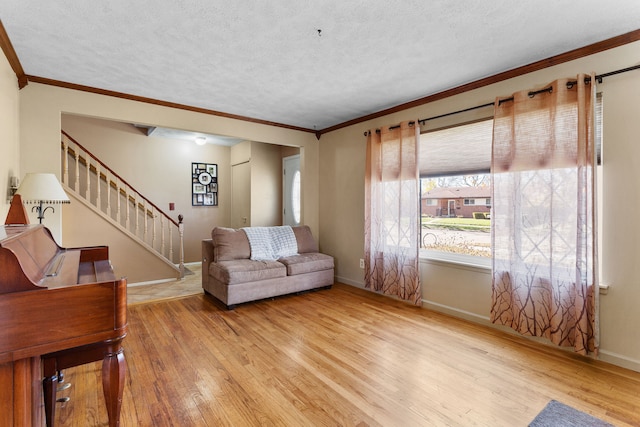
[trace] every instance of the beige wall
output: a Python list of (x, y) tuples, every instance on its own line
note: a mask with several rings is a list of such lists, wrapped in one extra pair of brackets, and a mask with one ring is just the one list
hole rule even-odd
[(0, 55), (0, 196), (0, 218), (3, 224), (8, 212), (9, 206), (9, 194), (10, 177), (15, 176), (21, 178), (19, 166), (19, 95), (17, 78), (10, 66), (4, 55)]
[[(62, 129), (111, 168), (131, 185), (176, 221), (179, 214), (183, 214), (185, 234), (184, 249), (185, 263), (200, 261), (201, 240), (210, 236), (211, 229), (215, 226), (230, 226), (231, 198), (231, 157), (244, 161), (250, 160), (251, 170), (251, 207), (251, 225), (281, 225), (281, 204), (282, 172), (281, 146), (254, 142), (242, 142), (233, 148), (210, 144), (199, 146), (190, 141), (160, 137), (147, 136), (145, 132), (131, 124), (68, 114), (62, 114)], [(190, 186), (191, 180), (191, 162), (212, 163), (218, 164), (219, 194), (219, 205), (210, 207), (192, 206)], [(64, 227), (63, 240), (76, 233), (69, 227)], [(175, 211), (169, 211), (169, 203), (175, 203)]]
[[(151, 253), (144, 247), (132, 240), (111, 223), (106, 221), (80, 198), (70, 193), (71, 204), (63, 205), (62, 222), (64, 246), (70, 248), (77, 247), (105, 245), (109, 246), (109, 258), (112, 264), (114, 273), (118, 278), (122, 277), (126, 278), (129, 284), (144, 283), (166, 280), (170, 278), (174, 279), (178, 276), (172, 267)], [(73, 233), (67, 233), (66, 230), (73, 230)]]
[[(60, 142), (61, 116), (65, 114), (106, 119), (115, 121), (160, 126), (237, 137), (243, 139), (268, 143), (302, 147), (312, 155), (307, 157), (305, 165), (307, 190), (310, 194), (303, 202), (304, 221), (317, 233), (319, 229), (317, 180), (319, 144), (314, 134), (277, 127), (175, 109), (35, 83), (31, 83), (19, 92), (20, 110), (20, 171), (54, 172), (60, 177)], [(192, 212), (194, 223), (205, 224), (202, 229), (188, 231), (195, 240), (208, 236), (212, 227), (217, 221), (228, 222), (228, 203), (216, 208), (210, 208)], [(179, 162), (191, 161), (191, 156), (169, 148), (170, 141), (151, 159), (160, 164), (168, 160), (167, 150), (174, 154), (171, 158), (180, 158)], [(57, 209), (55, 214), (45, 219), (55, 238), (61, 243), (62, 211)], [(207, 146), (200, 151), (192, 154), (215, 163), (218, 156), (224, 156), (229, 165), (229, 155), (215, 151), (217, 149)], [(175, 202), (177, 207), (184, 206), (185, 213), (191, 204), (175, 197), (182, 193), (178, 190), (170, 196), (175, 200), (165, 200), (164, 207), (171, 201)], [(106, 157), (119, 154), (117, 150), (100, 150)], [(228, 168), (220, 178), (229, 184)], [(159, 194), (161, 198), (167, 198), (166, 194)], [(140, 185), (144, 187), (148, 184), (141, 181)], [(191, 150), (197, 149), (194, 144)]]
[[(66, 114), (62, 115), (62, 129), (112, 169), (135, 189), (147, 198), (177, 222), (179, 213), (184, 216), (184, 250), (185, 262), (196, 262), (200, 260), (201, 240), (208, 237), (212, 228), (217, 225), (225, 226), (229, 222), (230, 206), (230, 184), (229, 147), (207, 144), (200, 146), (192, 142), (168, 138), (148, 136), (140, 129), (131, 124)], [(192, 206), (191, 193), (191, 162), (210, 163), (218, 164), (219, 193), (219, 205), (210, 207)], [(63, 239), (74, 234), (74, 230), (64, 227)], [(175, 211), (169, 211), (169, 203), (174, 203)]]
[[(598, 88), (604, 95), (604, 153), (603, 206), (619, 206), (619, 209), (606, 209), (602, 216), (602, 260), (603, 282), (611, 285), (608, 295), (601, 295), (601, 358), (640, 371), (640, 279), (640, 226), (635, 213), (640, 211), (640, 193), (637, 189), (640, 175), (640, 70), (607, 78)], [(363, 285), (363, 271), (359, 267), (359, 259), (363, 257), (364, 192), (365, 130), (406, 120), (426, 118), (490, 102), (499, 96), (507, 96), (518, 90), (540, 87), (558, 78), (573, 76), (580, 72), (600, 74), (638, 64), (640, 56), (640, 41), (628, 45), (498, 83), (462, 94), (335, 131), (322, 136), (320, 155), (320, 225), (322, 249), (336, 257), (336, 273), (339, 280), (358, 286)], [(490, 304), (491, 278), (489, 270), (424, 260), (420, 265), (425, 306), (482, 322), (488, 322)], [(447, 121), (466, 120), (470, 117), (454, 116)], [(478, 111), (472, 114), (481, 115), (487, 112)]]
[[(317, 187), (318, 157), (319, 142), (312, 133), (304, 132), (176, 109), (34, 83), (31, 83), (20, 91), (21, 153), (35, 153), (26, 159), (22, 158), (21, 164), (31, 169), (52, 169), (59, 174), (59, 138), (61, 114), (66, 113), (119, 121), (168, 127), (236, 137), (248, 140), (283, 145), (300, 146), (311, 153), (304, 165), (309, 176), (307, 180), (310, 188)], [(312, 193), (303, 206), (305, 223), (309, 224), (314, 230), (318, 231), (318, 203), (317, 192)]]
[(251, 142), (251, 159), (250, 163), (251, 171), (251, 226), (267, 226), (282, 225), (282, 163), (281, 150), (279, 146)]

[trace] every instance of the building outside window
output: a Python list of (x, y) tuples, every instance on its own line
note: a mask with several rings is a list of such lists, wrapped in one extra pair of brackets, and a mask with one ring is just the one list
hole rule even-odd
[(490, 213), (491, 209), (490, 163), (493, 122), (492, 118), (426, 132), (421, 135), (420, 148), (421, 200), (421, 242), (422, 256), (442, 258), (452, 257), (457, 259), (461, 256), (488, 260), (491, 255)]

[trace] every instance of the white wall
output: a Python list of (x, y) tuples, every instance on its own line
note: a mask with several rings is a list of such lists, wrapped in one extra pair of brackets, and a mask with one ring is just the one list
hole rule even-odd
[[(640, 371), (640, 261), (640, 223), (637, 218), (640, 207), (640, 193), (637, 189), (640, 177), (640, 70), (606, 78), (598, 88), (604, 95), (604, 151), (602, 241), (603, 282), (611, 285), (608, 295), (601, 295), (601, 359)], [(358, 267), (364, 251), (364, 191), (365, 131), (375, 127), (398, 123), (405, 120), (426, 118), (491, 102), (497, 97), (508, 96), (519, 90), (541, 87), (558, 78), (574, 76), (582, 72), (600, 74), (638, 64), (640, 60), (640, 41), (427, 104), (331, 132), (322, 136), (320, 155), (320, 226), (323, 250), (336, 257), (336, 273), (339, 280), (358, 286), (363, 285), (363, 271)], [(488, 321), (490, 307), (491, 277), (487, 270), (462, 267), (445, 263), (421, 261), (421, 276), (425, 306), (482, 322)], [(462, 119), (454, 115), (449, 121)]]
[(19, 94), (17, 78), (10, 66), (4, 55), (0, 55), (0, 219), (3, 225), (8, 212), (9, 206), (9, 191), (10, 177), (15, 176), (21, 178), (19, 166)]

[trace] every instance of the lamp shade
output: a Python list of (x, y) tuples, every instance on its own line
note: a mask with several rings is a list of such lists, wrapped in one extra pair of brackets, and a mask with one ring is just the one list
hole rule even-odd
[(50, 173), (27, 173), (15, 194), (20, 194), (22, 201), (26, 204), (43, 202), (47, 204), (70, 203), (70, 200), (55, 175)]

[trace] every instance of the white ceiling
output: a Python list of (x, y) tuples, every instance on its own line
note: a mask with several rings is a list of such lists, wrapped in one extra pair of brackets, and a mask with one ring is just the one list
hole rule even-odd
[[(632, 31), (640, 27), (640, 0), (395, 0), (226, 0), (113, 0), (96, 2), (83, 0), (1, 0), (0, 17), (26, 74), (314, 130), (320, 130), (454, 87)], [(636, 64), (640, 58), (629, 58), (630, 65)]]

